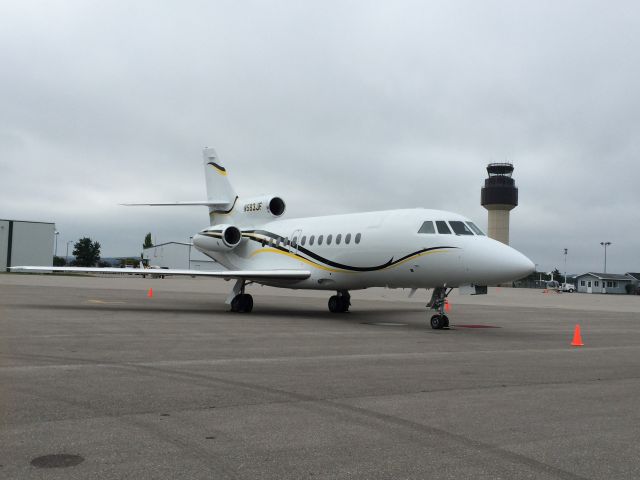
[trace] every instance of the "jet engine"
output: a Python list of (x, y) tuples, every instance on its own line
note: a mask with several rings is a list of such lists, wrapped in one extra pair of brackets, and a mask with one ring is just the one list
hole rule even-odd
[(203, 250), (221, 252), (226, 252), (232, 250), (239, 245), (242, 239), (241, 231), (235, 226), (225, 224), (212, 226), (196, 234), (193, 239), (193, 245), (198, 249)]
[(282, 197), (266, 195), (267, 196), (254, 197), (245, 199), (241, 199), (239, 209), (242, 214), (252, 218), (261, 218), (270, 219), (279, 217), (283, 215), (286, 209), (286, 205)]

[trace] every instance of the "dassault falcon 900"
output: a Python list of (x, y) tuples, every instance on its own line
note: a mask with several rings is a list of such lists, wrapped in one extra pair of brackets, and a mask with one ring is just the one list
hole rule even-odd
[(286, 206), (280, 196), (270, 195), (248, 198), (238, 197), (230, 182), (228, 172), (212, 147), (203, 151), (207, 200), (169, 203), (138, 203), (124, 205), (171, 206), (207, 206), (211, 225), (193, 236), (193, 246), (226, 268), (222, 271), (163, 269), (56, 267), (13, 267), (14, 269), (47, 271), (205, 276), (237, 280), (227, 300), (234, 312), (252, 312), (254, 298), (244, 290), (248, 282), (283, 288), (336, 291), (327, 304), (333, 313), (347, 312), (351, 304), (349, 291), (371, 287), (410, 288), (412, 295), (418, 288), (434, 289), (428, 307), (435, 311), (430, 320), (431, 328), (438, 329), (448, 327), (449, 321), (444, 310), (446, 298), (454, 287), (460, 287), (461, 293), (485, 294), (489, 285), (512, 281), (523, 277), (534, 271), (534, 264), (525, 256), (511, 247), (489, 238), (468, 218), (446, 211), (422, 209), (406, 209), (291, 219), (282, 219)]

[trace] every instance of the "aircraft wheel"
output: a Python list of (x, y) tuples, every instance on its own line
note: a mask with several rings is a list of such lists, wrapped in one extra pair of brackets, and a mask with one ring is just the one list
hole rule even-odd
[(332, 313), (338, 313), (342, 311), (341, 308), (341, 303), (339, 297), (336, 295), (330, 297), (328, 303), (329, 311)]
[(241, 295), (237, 295), (232, 299), (231, 304), (231, 311), (234, 312), (238, 312), (239, 310), (240, 299)]
[(449, 328), (449, 320), (447, 316), (445, 315), (442, 316), (443, 320), (443, 328)]
[[(446, 316), (436, 314), (431, 317), (430, 324), (432, 329), (440, 329), (444, 328), (445, 324), (445, 320)], [(447, 318), (447, 322), (448, 324), (448, 320)]]
[(251, 295), (247, 294), (239, 294), (234, 297), (231, 303), (231, 311), (241, 313), (251, 313), (253, 306), (253, 299)]
[(347, 312), (349, 309), (350, 303), (349, 299), (343, 296), (342, 297), (338, 297), (339, 308), (339, 312)]
[(242, 302), (242, 307), (243, 307), (241, 311), (244, 313), (249, 313), (252, 311), (253, 307), (253, 299), (251, 295), (249, 294), (244, 294), (243, 296), (244, 298)]

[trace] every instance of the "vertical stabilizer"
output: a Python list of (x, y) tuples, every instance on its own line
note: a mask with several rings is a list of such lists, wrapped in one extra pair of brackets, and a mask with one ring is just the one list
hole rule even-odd
[(210, 207), (209, 211), (210, 221), (211, 224), (223, 223), (227, 215), (231, 215), (237, 199), (237, 195), (229, 180), (227, 169), (223, 165), (215, 150), (208, 147), (203, 150), (203, 155), (207, 195), (207, 200), (223, 204), (225, 205)]

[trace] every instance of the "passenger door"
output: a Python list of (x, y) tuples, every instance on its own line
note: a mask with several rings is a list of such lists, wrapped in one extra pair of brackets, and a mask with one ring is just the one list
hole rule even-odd
[(297, 229), (292, 232), (290, 239), (291, 237), (291, 249), (292, 253), (296, 254), (298, 253), (298, 249), (302, 235), (302, 231), (301, 229)]

